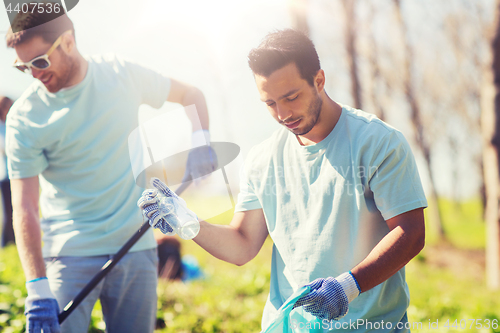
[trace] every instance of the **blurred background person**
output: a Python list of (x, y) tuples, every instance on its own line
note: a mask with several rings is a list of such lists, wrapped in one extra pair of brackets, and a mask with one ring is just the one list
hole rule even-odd
[(179, 240), (174, 236), (169, 236), (161, 234), (155, 233), (155, 238), (157, 242), (158, 260), (158, 277), (168, 280), (178, 280), (182, 278), (181, 250), (181, 244)]
[(7, 168), (7, 158), (5, 152), (5, 123), (7, 114), (13, 103), (13, 100), (4, 96), (0, 96), (0, 150), (1, 154), (0, 159), (0, 180), (3, 204), (3, 223), (2, 230), (1, 247), (5, 247), (9, 244), (15, 244), (15, 240), (12, 221), (12, 209), (10, 185)]

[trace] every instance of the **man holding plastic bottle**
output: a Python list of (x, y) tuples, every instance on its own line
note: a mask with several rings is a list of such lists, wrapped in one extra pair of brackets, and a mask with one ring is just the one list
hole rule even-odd
[[(16, 50), (15, 67), (36, 79), (16, 102), (8, 115), (6, 136), (9, 173), (11, 179), (15, 234), (20, 258), (26, 276), (28, 295), (26, 302), (27, 331), (36, 333), (73, 332), (87, 332), (92, 309), (97, 299), (101, 301), (107, 333), (154, 332), (156, 315), (157, 255), (153, 232), (148, 232), (95, 288), (60, 327), (58, 321), (59, 310), (75, 297), (78, 293), (135, 231), (142, 222), (141, 211), (134, 205), (142, 190), (136, 185), (131, 167), (127, 143), (130, 132), (138, 127), (138, 107), (144, 103), (159, 109), (165, 101), (196, 106), (198, 114), (188, 114), (193, 123), (193, 140), (204, 141), (208, 134), (208, 114), (204, 97), (200, 90), (115, 56), (83, 57), (77, 49), (73, 24), (64, 12), (55, 13), (55, 3), (29, 4), (29, 10), (16, 16), (6, 37), (7, 46)], [(204, 154), (190, 160), (186, 173), (187, 179), (215, 170), (215, 161), (206, 159)], [(42, 220), (38, 217), (40, 201)], [(51, 11), (40, 10), (50, 5)]]
[[(366, 332), (369, 327), (335, 326), (333, 320), (341, 320), (343, 324), (357, 321), (387, 323), (379, 332), (405, 332), (409, 295), (403, 266), (423, 249), (425, 239), (423, 210), (427, 205), (414, 158), (407, 142), (401, 133), (370, 114), (336, 103), (325, 92), (325, 75), (313, 44), (306, 35), (292, 30), (284, 30), (269, 34), (259, 46), (250, 52), (249, 61), (262, 102), (266, 104), (271, 116), (283, 126), (268, 139), (253, 148), (247, 156), (237, 205), (231, 224), (223, 226), (200, 221), (200, 232), (193, 240), (217, 258), (238, 265), (247, 263), (258, 253), (269, 234), (274, 242), (270, 292), (264, 311), (262, 322), (263, 330), (271, 323), (280, 307), (301, 286), (307, 285), (311, 291), (294, 304), (323, 321), (325, 332), (341, 327), (346, 331)], [(162, 229), (173, 219), (176, 211), (151, 221), (153, 225)], [(168, 196), (169, 192), (165, 185), (156, 180), (155, 189)], [(152, 214), (159, 211), (151, 199), (149, 205), (140, 205)]]

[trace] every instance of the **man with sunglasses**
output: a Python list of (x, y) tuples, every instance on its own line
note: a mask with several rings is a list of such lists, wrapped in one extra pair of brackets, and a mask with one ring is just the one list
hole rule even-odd
[[(156, 72), (113, 56), (105, 57), (83, 57), (77, 50), (73, 25), (67, 15), (41, 14), (30, 9), (26, 14), (19, 13), (6, 37), (7, 46), (15, 49), (17, 58), (13, 66), (37, 79), (16, 102), (9, 113), (7, 124), (7, 149), (14, 213), (14, 226), (19, 253), (27, 281), (28, 296), (26, 302), (27, 332), (87, 332), (92, 309), (97, 299), (101, 301), (107, 333), (154, 332), (156, 312), (157, 259), (156, 244), (152, 232), (148, 232), (59, 327), (57, 316), (60, 310), (73, 298), (137, 229), (143, 218), (135, 203), (142, 190), (135, 184), (127, 146), (129, 133), (138, 127), (138, 106), (145, 103), (158, 109), (166, 101), (195, 106), (198, 114), (188, 114), (193, 123), (193, 140), (208, 139), (208, 112), (203, 94), (196, 88), (163, 76)], [(206, 174), (216, 168), (213, 160), (195, 158), (187, 173)], [(43, 219), (39, 219), (39, 200)], [(195, 125), (198, 116), (202, 125)]]

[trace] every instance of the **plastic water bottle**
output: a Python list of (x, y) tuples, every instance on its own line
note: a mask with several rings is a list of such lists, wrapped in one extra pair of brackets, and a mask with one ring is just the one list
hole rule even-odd
[(158, 191), (158, 203), (159, 209), (158, 213), (167, 221), (172, 228), (182, 239), (189, 240), (193, 238), (198, 234), (200, 227), (197, 216), (187, 208), (185, 201), (181, 197), (176, 198), (168, 197)]

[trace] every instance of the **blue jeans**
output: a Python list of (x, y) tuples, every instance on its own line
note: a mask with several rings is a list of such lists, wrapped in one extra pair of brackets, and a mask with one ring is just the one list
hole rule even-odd
[[(99, 298), (102, 306), (104, 320), (106, 324), (106, 333), (135, 333), (142, 332), (146, 333), (154, 331), (156, 321), (157, 299), (156, 289), (157, 285), (157, 268), (158, 262), (156, 249), (149, 250), (127, 253), (108, 274), (67, 318), (61, 326), (62, 333), (87, 333), (90, 321), (91, 313), (95, 303)], [(56, 297), (61, 311), (83, 288), (112, 256), (82, 257), (54, 257), (45, 259), (47, 274), (51, 290)]]

